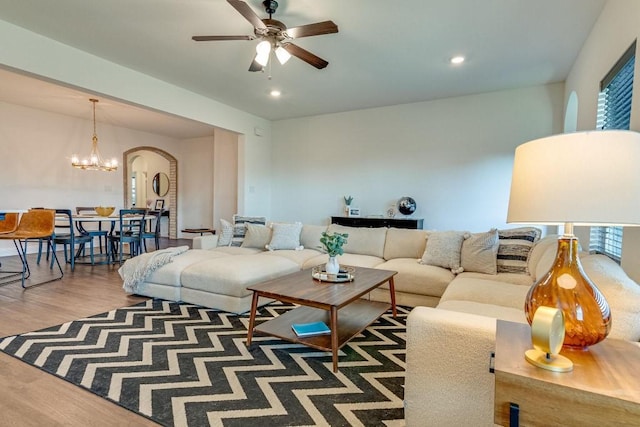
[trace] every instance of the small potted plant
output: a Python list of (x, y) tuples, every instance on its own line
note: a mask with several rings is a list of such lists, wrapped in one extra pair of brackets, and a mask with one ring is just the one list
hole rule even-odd
[(348, 216), (349, 216), (349, 209), (353, 200), (353, 197), (351, 196), (344, 196), (345, 210), (345, 215)]
[(336, 257), (344, 253), (343, 245), (347, 243), (348, 233), (336, 233), (330, 234), (326, 232), (322, 232), (320, 241), (322, 249), (329, 255), (329, 259), (325, 267), (327, 274), (339, 274), (339, 264)]

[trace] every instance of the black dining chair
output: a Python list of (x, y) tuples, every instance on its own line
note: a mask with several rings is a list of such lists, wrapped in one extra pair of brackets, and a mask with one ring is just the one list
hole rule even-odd
[(119, 216), (118, 229), (113, 231), (108, 237), (112, 262), (116, 263), (116, 254), (117, 260), (121, 265), (123, 263), (124, 244), (129, 244), (129, 256), (133, 257), (141, 253), (142, 237), (145, 221), (146, 209), (132, 208), (134, 209), (120, 209)]
[(147, 212), (149, 215), (155, 217), (155, 223), (150, 225), (149, 231), (145, 225), (144, 230), (142, 236), (143, 247), (145, 252), (147, 251), (146, 239), (154, 239), (155, 246), (155, 250), (158, 250), (160, 247), (160, 242), (161, 220), (164, 210), (162, 209)]
[[(93, 238), (98, 236), (98, 246), (100, 254), (104, 253), (103, 252), (103, 246), (106, 252), (107, 250), (107, 236), (110, 232), (107, 230), (102, 230), (102, 223), (98, 222), (98, 229), (85, 228), (85, 224), (81, 221), (76, 221), (76, 227), (79, 233), (85, 234), (89, 234)], [(81, 207), (76, 207), (76, 213), (78, 216), (85, 215), (89, 215), (98, 216), (95, 207)], [(104, 247), (103, 244), (103, 237), (104, 239)]]
[[(62, 244), (64, 252), (65, 262), (70, 264), (72, 272), (74, 271), (76, 254), (75, 251), (76, 245), (79, 245), (78, 252), (83, 251), (86, 244), (89, 244), (90, 252), (90, 259), (92, 264), (94, 264), (94, 250), (93, 237), (88, 233), (76, 232), (74, 228), (71, 209), (56, 209), (56, 222), (54, 234), (51, 240), (52, 244), (51, 246), (54, 251), (57, 244)], [(53, 257), (51, 260), (51, 268), (53, 268)]]

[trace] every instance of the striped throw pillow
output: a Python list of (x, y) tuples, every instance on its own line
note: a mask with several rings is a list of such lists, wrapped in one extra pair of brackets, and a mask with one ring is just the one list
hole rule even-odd
[(541, 236), (541, 230), (534, 227), (522, 227), (512, 229), (498, 230), (499, 243), (497, 257), (497, 273), (507, 273), (528, 274), (528, 258), (532, 248)]

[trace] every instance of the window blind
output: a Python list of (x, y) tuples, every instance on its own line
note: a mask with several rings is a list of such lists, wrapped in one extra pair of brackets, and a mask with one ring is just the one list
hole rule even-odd
[[(634, 71), (636, 42), (634, 42), (618, 61), (601, 82), (601, 90), (598, 100), (597, 129), (629, 129), (630, 125), (633, 83), (634, 79)], [(622, 249), (623, 227), (606, 227), (591, 227), (590, 238), (590, 252), (605, 254), (620, 264)]]

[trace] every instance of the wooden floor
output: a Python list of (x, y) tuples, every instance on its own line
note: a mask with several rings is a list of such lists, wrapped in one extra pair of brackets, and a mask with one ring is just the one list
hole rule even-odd
[[(157, 424), (87, 391), (0, 352), (0, 426), (153, 426)], [(122, 281), (117, 272), (119, 265), (103, 265), (99, 266), (77, 265), (73, 273), (68, 265), (63, 265), (64, 278), (28, 289), (22, 289), (20, 282), (0, 286), (0, 337), (32, 331), (144, 301), (148, 298), (129, 296), (122, 289)], [(40, 266), (36, 265), (35, 256), (29, 255), (29, 262), (32, 272), (31, 283), (51, 278), (52, 273), (43, 261)], [(18, 257), (2, 257), (0, 261), (3, 270), (17, 267)], [(161, 247), (190, 244), (191, 240), (162, 240)]]

